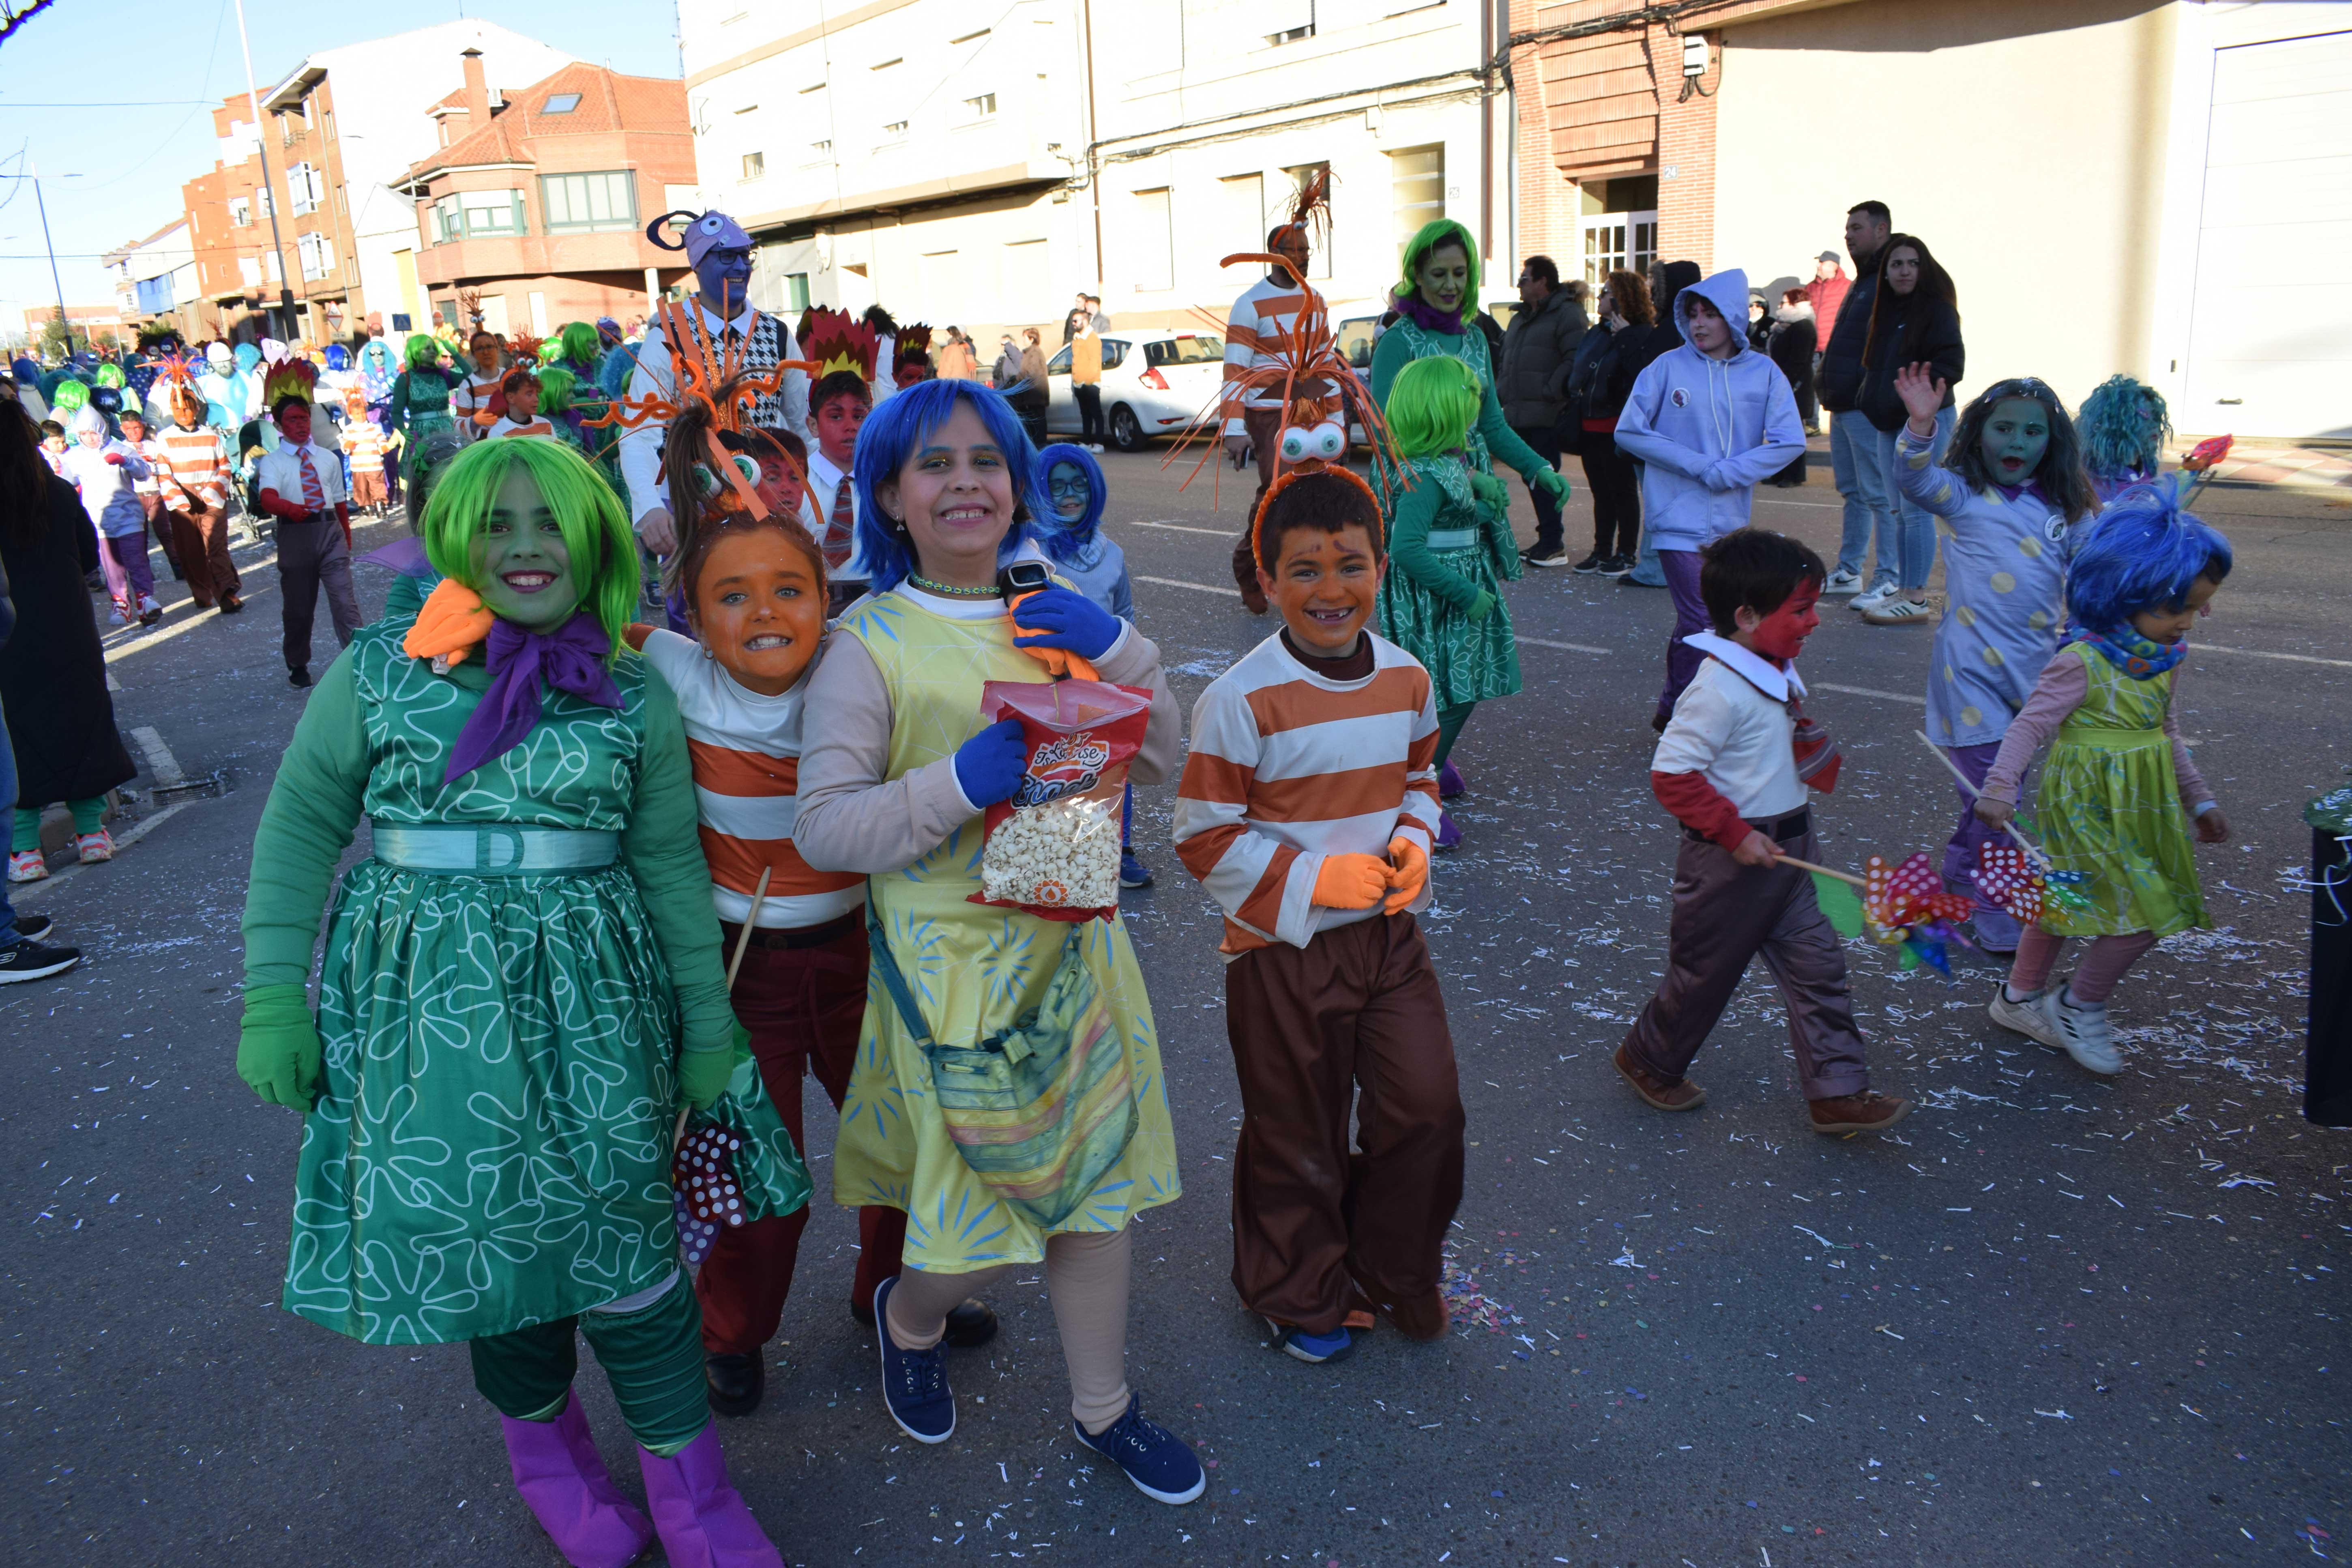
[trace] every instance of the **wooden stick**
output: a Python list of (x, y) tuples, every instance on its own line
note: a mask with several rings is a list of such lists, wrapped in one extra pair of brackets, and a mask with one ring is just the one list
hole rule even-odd
[[(1915, 733), (1948, 769), (1971, 800), (1980, 798), (1981, 792), (1947, 754), (1922, 731), (1915, 730)], [(2001, 825), (2009, 837), (2022, 848), (2046, 876), (2053, 869), (2053, 864), (2042, 849), (2023, 835), (2011, 820)]]
[(726, 974), (727, 984), (730, 993), (747, 950), (773, 869), (772, 866), (763, 868)]
[(1863, 877), (1776, 852), (1780, 863), (1832, 878), (1865, 889), (1868, 885)]

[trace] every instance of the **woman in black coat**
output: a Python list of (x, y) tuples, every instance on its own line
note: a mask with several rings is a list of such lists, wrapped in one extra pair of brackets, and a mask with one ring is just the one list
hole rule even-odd
[(1641, 521), (1640, 479), (1634, 461), (1617, 448), (1613, 430), (1635, 379), (1652, 357), (1656, 321), (1647, 287), (1636, 274), (1621, 269), (1609, 273), (1597, 304), (1598, 320), (1563, 372), (1562, 448), (1581, 458), (1595, 520), (1592, 552), (1574, 565), (1577, 572), (1622, 578), (1635, 566)]
[(1878, 560), (1895, 559), (1899, 580), (1891, 589), (1860, 595), (1852, 603), (1874, 625), (1928, 625), (1935, 619), (1925, 591), (1935, 563), (1937, 537), (1932, 515), (1902, 497), (1894, 483), (1896, 434), (1909, 416), (1893, 384), (1896, 374), (1906, 364), (1925, 362), (1947, 389), (1937, 419), (1933, 460), (1942, 462), (1955, 418), (1954, 389), (1962, 378), (1965, 358), (1954, 284), (1922, 241), (1909, 235), (1894, 235), (1879, 252), (1878, 280), (1864, 341), (1863, 381), (1856, 404), (1878, 434), (1881, 472), (1888, 476), (1895, 504), (1892, 521), (1881, 513), (1881, 528), (1892, 527), (1896, 538), (1878, 541)]
[[(1813, 357), (1818, 342), (1813, 307), (1801, 289), (1787, 289), (1773, 314), (1764, 351), (1788, 380), (1797, 402), (1801, 417), (1809, 432), (1817, 428), (1818, 415), (1813, 381)], [(1807, 482), (1806, 456), (1801, 453), (1769, 482), (1786, 489)]]
[(101, 824), (105, 794), (136, 775), (114, 721), (100, 638), (84, 574), (98, 567), (97, 539), (71, 485), (51, 474), (37, 454), (33, 426), (13, 410), (0, 411), (0, 551), (18, 619), (0, 656), (0, 703), (18, 775), (17, 806), (8, 874), (11, 882), (36, 880), (48, 874), (38, 846), (40, 808), (60, 800), (71, 805), (83, 860), (111, 858), (112, 844)]

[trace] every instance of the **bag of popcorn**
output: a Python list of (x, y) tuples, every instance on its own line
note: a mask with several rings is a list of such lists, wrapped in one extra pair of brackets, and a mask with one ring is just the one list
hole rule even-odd
[(1151, 697), (1146, 689), (1078, 679), (1045, 683), (991, 681), (983, 685), (982, 714), (992, 723), (1010, 717), (1021, 721), (1029, 762), (1013, 797), (987, 808), (981, 890), (970, 901), (1012, 906), (1044, 918), (1073, 921), (1116, 913), (1120, 851), (1120, 806), (1128, 767), (1145, 738)]

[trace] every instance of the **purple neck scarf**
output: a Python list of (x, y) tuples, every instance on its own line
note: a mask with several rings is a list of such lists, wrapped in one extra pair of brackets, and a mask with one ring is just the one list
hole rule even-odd
[(488, 636), (486, 664), (491, 683), (457, 738), (444, 780), (450, 783), (520, 744), (541, 719), (542, 683), (603, 707), (619, 710), (623, 700), (605, 664), (611, 639), (593, 616), (583, 610), (552, 633), (531, 633), (501, 618), (494, 620)]
[(1462, 335), (1467, 329), (1460, 312), (1449, 315), (1439, 311), (1423, 301), (1416, 292), (1391, 294), (1391, 303), (1402, 314), (1410, 318), (1425, 330), (1448, 335)]

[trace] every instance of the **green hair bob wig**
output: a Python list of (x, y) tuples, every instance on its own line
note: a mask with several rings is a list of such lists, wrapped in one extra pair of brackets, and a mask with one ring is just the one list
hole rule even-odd
[(1461, 247), (1468, 262), (1469, 280), (1461, 306), (1461, 320), (1465, 322), (1476, 312), (1476, 297), (1481, 270), (1480, 253), (1475, 240), (1463, 225), (1451, 219), (1435, 219), (1421, 227), (1406, 244), (1402, 257), (1402, 279), (1396, 297), (1418, 299), (1419, 271), (1425, 259), (1435, 250), (1450, 246)]
[(602, 342), (596, 328), (589, 322), (574, 321), (561, 327), (555, 338), (556, 354), (547, 357), (559, 357), (584, 369), (593, 369), (602, 354)]
[(1476, 373), (1461, 360), (1448, 353), (1412, 361), (1400, 372), (1391, 388), (1384, 413), (1398, 457), (1407, 460), (1438, 455), (1462, 447), (1483, 408), (1484, 386)]
[(437, 572), (478, 592), (483, 584), (476, 549), (511, 469), (525, 468), (556, 519), (579, 586), (581, 606), (593, 614), (612, 640), (608, 662), (616, 658), (640, 592), (636, 550), (625, 506), (593, 465), (565, 444), (534, 439), (480, 440), (467, 447), (435, 479), (420, 531), (428, 560)]
[(406, 367), (411, 370), (425, 370), (436, 367), (444, 347), (440, 341), (427, 333), (413, 333), (404, 345), (404, 357)]

